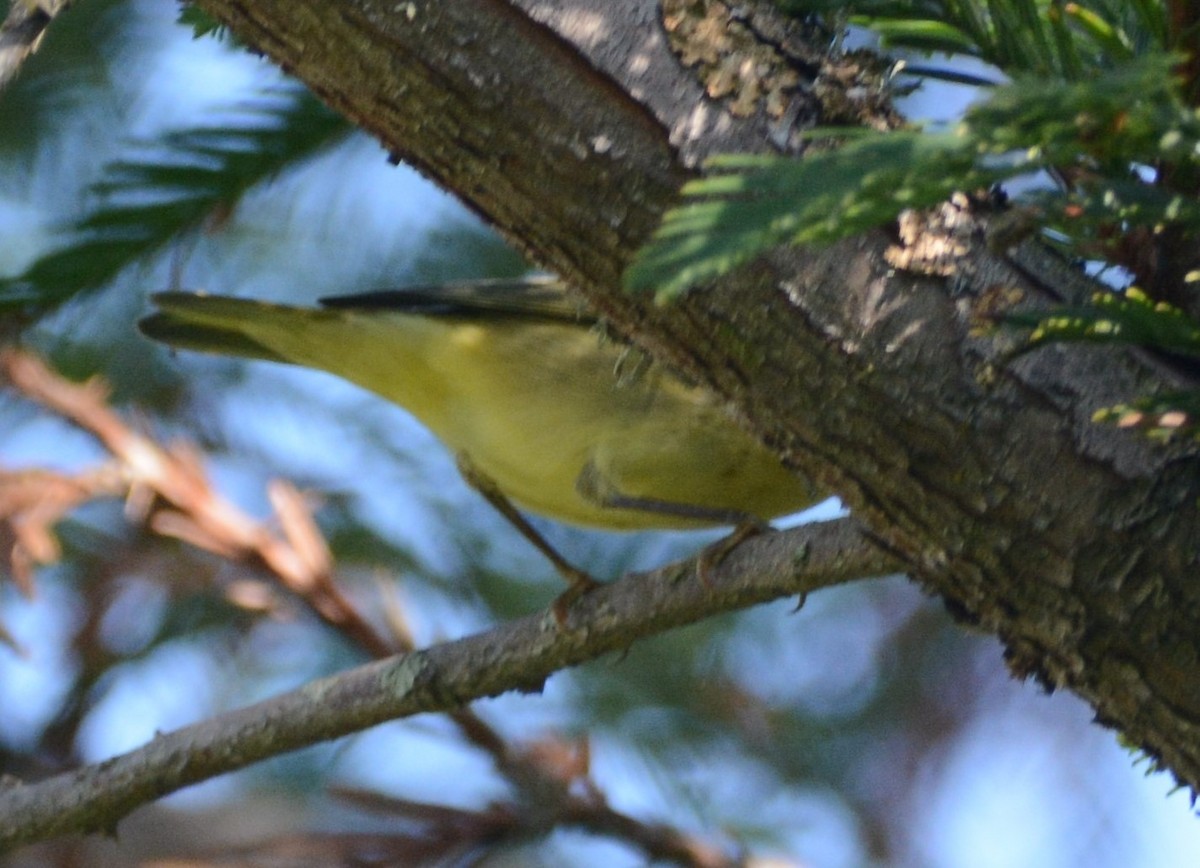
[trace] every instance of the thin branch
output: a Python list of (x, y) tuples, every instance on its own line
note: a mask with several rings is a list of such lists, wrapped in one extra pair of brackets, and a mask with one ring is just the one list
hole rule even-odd
[(578, 600), (561, 626), (550, 609), (466, 638), (368, 664), (256, 704), (159, 737), (133, 752), (34, 784), (8, 783), (0, 791), (0, 850), (71, 831), (112, 831), (119, 820), (140, 805), (187, 786), (271, 757), (415, 714), (456, 709), (473, 700), (513, 691), (538, 692), (552, 673), (624, 648), (639, 639), (725, 612), (895, 571), (899, 563), (876, 548), (853, 519), (840, 519), (760, 536), (743, 544), (700, 580), (697, 557), (649, 572), (631, 574)]
[(0, 91), (15, 77), (24, 61), (37, 50), (49, 25), (59, 13), (68, 7), (74, 0), (11, 0), (9, 12), (0, 26)]
[[(33, 355), (10, 350), (0, 353), (0, 369), (14, 387), (30, 398), (92, 433), (117, 460), (127, 494), (128, 511), (149, 521), (150, 528), (161, 534), (175, 537), (228, 559), (263, 567), (304, 601), (325, 621), (344, 633), (374, 658), (385, 657), (400, 649), (379, 634), (359, 612), (334, 582), (332, 557), (299, 492), (287, 482), (272, 480), (267, 493), (277, 516), (278, 531), (254, 519), (223, 498), (210, 486), (198, 453), (185, 443), (164, 447), (132, 429), (107, 405), (108, 387), (97, 378), (81, 384), (62, 379)], [(44, 519), (56, 520), (70, 503), (64, 496), (61, 503), (36, 513)]]
[[(356, 790), (336, 789), (331, 793), (341, 801), (382, 816), (402, 819), (402, 831), (390, 837), (395, 852), (409, 840), (424, 850), (424, 861), (408, 853), (409, 858), (395, 864), (427, 864), (442, 859), (438, 864), (454, 862), (450, 855), (466, 852), (488, 841), (523, 839), (545, 834), (549, 824), (571, 825), (591, 833), (620, 839), (638, 846), (651, 861), (666, 861), (696, 868), (740, 868), (746, 861), (715, 846), (692, 838), (667, 825), (645, 823), (612, 809), (595, 790), (555, 800), (558, 806), (552, 815), (521, 809), (520, 805), (492, 803), (479, 810), (467, 810)], [(569, 765), (577, 763), (579, 772), (586, 771), (587, 758), (584, 753), (560, 743), (549, 748)]]
[(10, 471), (0, 466), (0, 523), (7, 525), (9, 539), (4, 539), (4, 547), (9, 550), (9, 566), (16, 585), (26, 597), (32, 597), (34, 590), (33, 570), (37, 566), (56, 562), (61, 557), (61, 549), (52, 529), (65, 515), (84, 503), (103, 497), (121, 496), (128, 487), (116, 462), (106, 462), (84, 472), (68, 475), (46, 470), (33, 469)]
[[(278, 530), (255, 521), (221, 498), (211, 487), (198, 456), (185, 444), (166, 447), (131, 429), (107, 404), (107, 388), (98, 378), (79, 385), (63, 379), (31, 355), (11, 351), (0, 356), (0, 366), (15, 388), (95, 435), (114, 457), (95, 470), (66, 477), (46, 471), (0, 472), (0, 514), (14, 529), (13, 555), (45, 564), (58, 558), (52, 527), (69, 510), (91, 498), (125, 495), (129, 511), (161, 533), (175, 536), (223, 556), (266, 568), (279, 582), (302, 598), (320, 618), (378, 658), (413, 649), (411, 642), (398, 634), (390, 644), (376, 633), (334, 582), (332, 557), (301, 494), (283, 482), (272, 481), (269, 492)], [(647, 824), (613, 809), (591, 779), (587, 744), (546, 737), (521, 745), (512, 746), (467, 707), (448, 710), (468, 741), (486, 752), (519, 794), (519, 801), (505, 808), (513, 833), (531, 834), (560, 824), (618, 837), (641, 849), (649, 857), (702, 868), (736, 864), (723, 850), (664, 825)], [(440, 816), (437, 806), (426, 806), (423, 816)]]
[[(406, 630), (396, 631), (391, 644), (377, 634), (333, 580), (333, 559), (301, 494), (285, 482), (271, 481), (268, 494), (277, 518), (278, 531), (255, 521), (219, 496), (210, 484), (195, 450), (180, 443), (167, 448), (131, 429), (107, 404), (108, 389), (98, 378), (82, 384), (67, 381), (30, 354), (11, 351), (0, 356), (0, 369), (25, 396), (55, 411), (97, 437), (114, 457), (93, 470), (68, 475), (46, 471), (0, 471), (0, 518), (12, 529), (12, 567), (27, 592), (32, 592), (32, 565), (57, 561), (60, 553), (52, 528), (64, 515), (84, 502), (98, 497), (125, 496), (127, 511), (161, 534), (172, 535), (231, 560), (248, 561), (267, 570), (278, 582), (304, 600), (318, 617), (377, 659), (414, 648)], [(612, 809), (590, 779), (588, 763), (569, 758), (587, 755), (586, 744), (576, 743), (564, 751), (560, 741), (549, 736), (515, 747), (468, 707), (448, 712), (468, 742), (486, 753), (519, 795), (519, 803), (507, 807), (515, 834), (544, 826), (547, 816), (600, 833), (616, 834), (650, 856), (700, 868), (729, 864), (719, 849), (664, 826), (643, 824)]]

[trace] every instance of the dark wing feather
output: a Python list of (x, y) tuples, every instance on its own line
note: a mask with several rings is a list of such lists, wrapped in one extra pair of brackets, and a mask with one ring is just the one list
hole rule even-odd
[(480, 317), (500, 317), (530, 320), (582, 323), (594, 322), (596, 318), (568, 293), (567, 286), (557, 279), (541, 277), (532, 279), (476, 281), (405, 288), (322, 298), (320, 303), (328, 308), (358, 310), (388, 310), (406, 313), (467, 318)]

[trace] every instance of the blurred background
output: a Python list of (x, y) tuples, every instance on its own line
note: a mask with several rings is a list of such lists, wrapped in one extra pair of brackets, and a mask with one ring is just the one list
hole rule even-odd
[[(317, 105), (298, 85), (227, 40), (195, 36), (173, 3), (87, 0), (62, 16), (16, 82), (0, 94), (0, 308), (5, 338), (37, 351), (71, 379), (103, 375), (123, 416), (162, 442), (185, 437), (199, 448), (217, 491), (257, 518), (268, 518), (267, 480), (284, 477), (315, 496), (315, 515), (335, 554), (339, 581), (383, 629), (403, 617), (419, 645), (461, 636), (546, 605), (562, 590), (556, 573), (462, 482), (442, 447), (401, 411), (325, 374), (165, 351), (141, 338), (133, 327), (154, 291), (181, 288), (308, 304), (325, 295), (449, 279), (521, 275), (528, 266), (464, 208)], [(1191, 868), (1200, 854), (1200, 827), (1186, 797), (1095, 724), (1082, 701), (1009, 678), (996, 640), (969, 633), (902, 576), (816, 593), (798, 611), (787, 601), (676, 631), (550, 680), (544, 692), (478, 703), (477, 713), (515, 746), (587, 745), (591, 777), (614, 809), (768, 864), (848, 868), (866, 865)], [(96, 499), (77, 508), (57, 527), (62, 558), (33, 572), (31, 594), (4, 573), (0, 585), (0, 772), (29, 780), (132, 749), (154, 736), (364, 661), (364, 653), (254, 571), (151, 533), (127, 518), (119, 499)], [(514, 798), (510, 782), (445, 719), (426, 715), (282, 758), (174, 795), (122, 822), (118, 840), (69, 839), (21, 851), (0, 865), (419, 865), (414, 841), (426, 834), (414, 803), (445, 805), (476, 821)], [(80, 473), (106, 458), (91, 436), (7, 388), (0, 395), (0, 470)], [(558, 828), (550, 834), (424, 854), (429, 864), (639, 865), (646, 856), (621, 839)], [(688, 555), (712, 537), (694, 534), (610, 534), (537, 523), (569, 559), (603, 578)], [(792, 522), (839, 514), (831, 501)], [(371, 835), (375, 862), (359, 850)]]

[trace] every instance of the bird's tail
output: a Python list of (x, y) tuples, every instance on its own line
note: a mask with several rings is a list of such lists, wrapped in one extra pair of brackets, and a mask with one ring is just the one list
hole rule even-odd
[[(251, 300), (199, 293), (167, 292), (153, 295), (151, 300), (158, 306), (158, 311), (140, 320), (137, 327), (146, 336), (174, 347), (240, 357), (282, 362), (293, 362), (265, 343), (254, 333), (275, 319), (282, 328), (297, 316), (297, 308)], [(316, 317), (323, 313), (315, 310), (304, 313)]]

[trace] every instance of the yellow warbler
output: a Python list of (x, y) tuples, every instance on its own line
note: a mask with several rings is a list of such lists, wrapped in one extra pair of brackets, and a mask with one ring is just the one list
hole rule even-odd
[(810, 483), (785, 469), (774, 455), (743, 431), (708, 391), (688, 383), (659, 364), (630, 364), (630, 347), (602, 336), (593, 317), (583, 313), (559, 281), (535, 279), (503, 282), (481, 282), (327, 298), (322, 309), (300, 308), (220, 296), (171, 292), (153, 296), (159, 311), (139, 323), (144, 334), (176, 347), (296, 364), (335, 373), (405, 408), (516, 503), (532, 511), (567, 522), (611, 529), (703, 527), (773, 517), (807, 507), (822, 496)]

